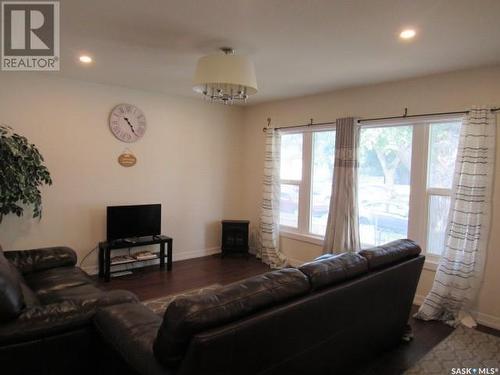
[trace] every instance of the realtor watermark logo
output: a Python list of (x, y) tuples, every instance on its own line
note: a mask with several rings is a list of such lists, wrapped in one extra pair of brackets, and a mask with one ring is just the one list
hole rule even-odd
[(454, 375), (494, 375), (499, 373), (499, 368), (495, 367), (487, 368), (488, 367), (479, 368), (469, 367), (465, 367), (463, 368), (452, 368), (451, 370), (451, 374)]
[(58, 1), (2, 1), (2, 49), (1, 70), (8, 71), (58, 71), (60, 64), (60, 44), (59, 25), (60, 17)]

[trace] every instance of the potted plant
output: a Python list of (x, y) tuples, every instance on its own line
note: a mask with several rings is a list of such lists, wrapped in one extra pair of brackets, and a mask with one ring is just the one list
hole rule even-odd
[(24, 207), (29, 205), (33, 206), (33, 218), (41, 217), (42, 213), (42, 205), (40, 187), (45, 184), (51, 185), (52, 181), (48, 169), (43, 165), (44, 159), (34, 144), (30, 144), (26, 138), (18, 134), (14, 133), (10, 127), (4, 125), (0, 125), (0, 223), (5, 215), (13, 213), (19, 217), (23, 215)]

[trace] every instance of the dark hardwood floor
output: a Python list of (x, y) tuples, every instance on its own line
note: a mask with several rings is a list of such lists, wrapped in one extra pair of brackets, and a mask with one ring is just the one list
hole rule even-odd
[[(415, 363), (453, 331), (453, 328), (443, 323), (435, 321), (427, 322), (411, 318), (409, 322), (412, 328), (414, 339), (407, 343), (402, 342), (399, 346), (385, 353), (376, 359), (361, 366), (356, 375), (394, 375), (401, 374), (406, 370), (412, 367)], [(418, 306), (413, 305), (411, 316), (418, 310)]]
[(252, 276), (270, 271), (269, 267), (253, 257), (227, 257), (223, 259), (218, 255), (174, 262), (172, 272), (160, 272), (157, 266), (134, 270), (134, 274), (111, 279), (109, 283), (100, 282), (101, 287), (108, 289), (125, 289), (134, 293), (142, 300), (150, 299), (168, 295), (217, 283), (224, 285)]
[[(125, 289), (134, 292), (142, 300), (151, 299), (205, 286), (216, 283), (227, 284), (252, 276), (267, 272), (271, 269), (253, 257), (245, 258), (222, 258), (216, 255), (207, 257), (175, 262), (171, 272), (160, 272), (157, 267), (150, 267), (134, 271), (134, 274), (113, 279), (110, 283), (98, 282), (106, 289)], [(439, 322), (425, 322), (410, 318), (414, 339), (408, 343), (403, 343), (392, 350), (367, 363), (361, 364), (357, 370), (353, 369), (352, 374), (359, 375), (392, 375), (401, 374), (412, 366), (422, 357), (452, 332), (453, 328)], [(500, 336), (500, 331), (479, 325), (478, 329), (484, 332)], [(417, 311), (417, 306), (413, 306), (412, 314)]]

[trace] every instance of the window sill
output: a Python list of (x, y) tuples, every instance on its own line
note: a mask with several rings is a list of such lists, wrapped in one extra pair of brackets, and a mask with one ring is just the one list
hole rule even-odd
[(437, 269), (439, 264), (439, 260), (433, 257), (429, 259), (429, 256), (427, 256), (423, 268), (430, 271), (436, 272)]
[(307, 234), (298, 233), (281, 229), (280, 232), (280, 236), (282, 237), (308, 243), (319, 246), (323, 246), (324, 241), (323, 237)]
[[(288, 230), (280, 229), (280, 237), (282, 237), (319, 246), (323, 246), (324, 242), (324, 238), (319, 236), (312, 235), (299, 233)], [(426, 259), (423, 268), (429, 271), (436, 272), (439, 264), (439, 258), (434, 255), (426, 255)], [(374, 246), (369, 246), (368, 248)]]

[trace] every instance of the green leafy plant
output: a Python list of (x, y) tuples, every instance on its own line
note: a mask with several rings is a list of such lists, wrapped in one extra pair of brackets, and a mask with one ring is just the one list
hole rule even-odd
[(40, 188), (43, 184), (51, 185), (52, 181), (48, 169), (43, 165), (44, 159), (34, 144), (30, 144), (26, 138), (18, 134), (14, 133), (10, 127), (4, 125), (0, 125), (0, 223), (5, 215), (13, 213), (19, 217), (23, 215), (24, 207), (29, 205), (33, 205), (33, 218), (41, 217), (42, 213), (42, 204)]

